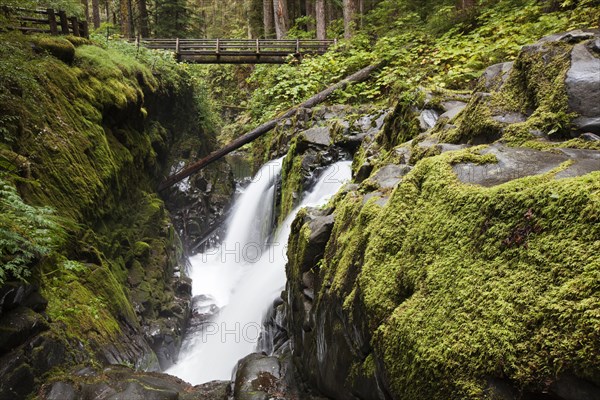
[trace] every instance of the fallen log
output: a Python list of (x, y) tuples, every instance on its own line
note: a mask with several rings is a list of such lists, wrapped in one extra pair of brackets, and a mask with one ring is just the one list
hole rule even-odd
[(229, 153), (251, 142), (276, 127), (278, 123), (285, 119), (292, 117), (300, 108), (311, 108), (324, 101), (334, 92), (339, 89), (343, 89), (352, 82), (361, 82), (367, 79), (371, 73), (381, 67), (383, 63), (379, 63), (362, 69), (339, 82), (318, 93), (304, 102), (290, 109), (278, 117), (263, 124), (236, 139), (224, 147), (211, 153), (203, 159), (193, 163), (182, 170), (166, 178), (158, 187), (158, 191), (162, 191), (175, 184), (212, 163), (218, 160)]

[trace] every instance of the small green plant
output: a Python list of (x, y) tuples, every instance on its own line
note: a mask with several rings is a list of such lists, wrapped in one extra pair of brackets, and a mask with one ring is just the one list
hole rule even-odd
[(60, 241), (65, 233), (52, 209), (45, 207), (38, 207), (29, 205), (23, 202), (15, 187), (0, 177), (0, 286), (8, 279), (17, 279), (23, 281), (31, 275), (30, 266), (38, 259), (50, 253)]

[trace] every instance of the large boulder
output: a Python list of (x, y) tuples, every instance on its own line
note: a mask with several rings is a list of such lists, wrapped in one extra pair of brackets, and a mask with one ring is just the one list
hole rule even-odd
[(569, 107), (580, 116), (574, 120), (574, 125), (580, 130), (584, 132), (589, 132), (600, 133), (600, 36), (575, 45), (571, 53), (571, 66), (567, 73), (565, 82), (569, 99)]

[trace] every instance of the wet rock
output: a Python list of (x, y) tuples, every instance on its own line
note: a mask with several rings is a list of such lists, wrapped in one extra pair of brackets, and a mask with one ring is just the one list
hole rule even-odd
[(556, 380), (550, 387), (550, 392), (555, 395), (560, 399), (565, 400), (600, 400), (600, 387), (590, 382), (574, 376), (563, 376)]
[(226, 394), (227, 382), (210, 382), (206, 384), (193, 387), (184, 381), (166, 374), (137, 372), (126, 367), (112, 366), (99, 373), (95, 373), (85, 377), (74, 377), (68, 381), (59, 381), (44, 386), (41, 391), (41, 400), (67, 400), (71, 399), (90, 400), (115, 400), (119, 399), (134, 400), (226, 400)]
[(502, 87), (508, 78), (513, 67), (514, 63), (512, 62), (506, 62), (493, 65), (489, 67), (485, 70), (483, 75), (480, 81), (484, 89), (488, 92), (499, 91)]
[(377, 170), (376, 173), (369, 178), (368, 182), (373, 185), (383, 190), (390, 189), (396, 186), (402, 179), (411, 169), (411, 167), (404, 165), (389, 164)]
[(442, 101), (441, 103), (441, 107), (444, 112), (448, 112), (455, 109), (464, 107), (467, 103), (463, 101), (457, 100), (448, 100), (446, 101)]
[(51, 386), (50, 391), (46, 397), (46, 400), (77, 400), (77, 394), (73, 385), (67, 382), (57, 382)]
[(449, 106), (448, 110), (442, 114), (439, 118), (440, 120), (444, 118), (445, 119), (449, 122), (453, 121), (465, 108), (466, 107), (466, 103), (460, 102), (451, 102), (453, 103), (451, 107)]
[(587, 132), (579, 136), (579, 138), (580, 138), (587, 141), (600, 141), (600, 136), (597, 135), (592, 133)]
[(0, 319), (0, 354), (7, 352), (16, 347), (22, 344), (30, 338), (43, 331), (50, 328), (43, 316), (26, 307), (21, 306), (3, 315)]
[(329, 146), (331, 143), (331, 138), (330, 134), (329, 127), (314, 127), (301, 132), (300, 140), (308, 146), (325, 147)]
[(420, 130), (425, 131), (431, 129), (436, 123), (440, 115), (434, 110), (430, 109), (426, 109), (420, 112), (419, 119)]
[(369, 177), (372, 172), (374, 168), (374, 167), (369, 161), (365, 161), (358, 169), (354, 177), (354, 181), (358, 183), (362, 182)]
[(484, 154), (494, 154), (499, 162), (495, 163), (479, 165), (471, 163), (454, 164), (453, 169), (462, 182), (487, 186), (492, 186), (504, 183), (519, 178), (546, 173), (560, 166), (563, 162), (572, 160), (574, 164), (556, 174), (556, 179), (578, 176), (600, 169), (600, 152), (591, 150), (561, 149), (560, 153), (548, 152), (525, 148), (508, 147), (500, 144), (495, 144), (480, 152)]
[(235, 375), (233, 398), (236, 400), (266, 400), (276, 398), (281, 398), (277, 394), (282, 392), (281, 382), (280, 363), (278, 358), (263, 355), (257, 353), (253, 353), (239, 361)]
[(566, 154), (573, 162), (569, 167), (557, 173), (555, 177), (558, 179), (584, 175), (591, 172), (600, 170), (600, 151), (580, 149), (561, 148), (560, 150), (562, 154)]
[(514, 112), (506, 112), (506, 113), (499, 115), (493, 116), (492, 118), (493, 120), (503, 124), (511, 124), (524, 122), (528, 119), (527, 118), (526, 116), (520, 113)]
[(581, 130), (600, 134), (600, 59), (594, 56), (584, 42), (575, 45), (571, 53), (571, 65), (565, 80), (570, 109), (579, 114), (578, 118), (574, 120), (574, 125)]
[(8, 282), (0, 287), (0, 315), (23, 304), (29, 296), (36, 292), (37, 288), (32, 285), (28, 285), (18, 282)]

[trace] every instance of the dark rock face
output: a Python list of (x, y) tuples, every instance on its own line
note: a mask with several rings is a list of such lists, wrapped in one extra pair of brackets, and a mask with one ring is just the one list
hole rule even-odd
[(575, 119), (574, 124), (581, 130), (600, 134), (600, 51), (596, 51), (592, 50), (592, 42), (576, 44), (571, 53), (571, 66), (567, 74), (566, 83), (569, 100), (569, 107), (580, 115)]
[[(231, 167), (226, 161), (220, 161), (179, 183), (169, 190), (166, 196), (166, 203), (177, 231), (182, 240), (186, 254), (191, 255), (196, 254), (211, 244), (211, 237), (220, 234), (219, 227), (226, 217), (228, 208), (234, 195), (235, 188), (234, 175)], [(177, 165), (172, 168), (172, 173), (186, 165), (183, 160)], [(190, 162), (200, 158), (192, 151), (188, 156)]]
[(52, 368), (61, 364), (71, 359), (67, 352), (66, 345), (49, 331), (50, 326), (44, 312), (47, 302), (39, 293), (36, 286), (9, 282), (0, 289), (0, 378), (0, 399), (16, 399), (23, 398), (31, 392), (37, 378)]
[(49, 384), (42, 387), (39, 398), (43, 400), (104, 400), (115, 399), (138, 400), (226, 400), (228, 382), (211, 382), (193, 387), (180, 379), (164, 374), (136, 372), (126, 367), (113, 366), (100, 372), (92, 372), (83, 376), (73, 375), (70, 379)]

